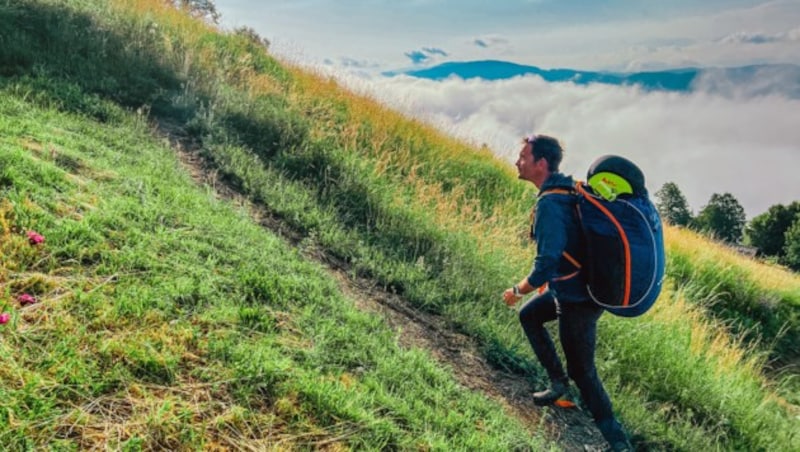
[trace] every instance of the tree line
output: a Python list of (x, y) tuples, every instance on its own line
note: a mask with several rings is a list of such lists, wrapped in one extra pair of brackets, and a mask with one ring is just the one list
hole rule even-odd
[(788, 205), (777, 204), (772, 206), (766, 212), (754, 217), (748, 224), (743, 207), (731, 193), (713, 194), (707, 204), (694, 216), (688, 206), (686, 198), (675, 183), (667, 182), (655, 194), (657, 208), (664, 221), (670, 224), (690, 228), (730, 244), (747, 245), (755, 248), (758, 255), (775, 261), (796, 271), (800, 271), (800, 202), (796, 201)]

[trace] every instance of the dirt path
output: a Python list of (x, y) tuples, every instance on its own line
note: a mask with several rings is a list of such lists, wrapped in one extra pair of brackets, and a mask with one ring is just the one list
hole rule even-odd
[[(322, 263), (337, 281), (342, 291), (355, 302), (360, 309), (380, 314), (397, 334), (401, 346), (425, 349), (441, 364), (447, 367), (464, 387), (481, 392), (504, 406), (508, 414), (521, 420), (534, 435), (544, 429), (546, 436), (567, 451), (588, 451), (603, 450), (606, 444), (588, 415), (579, 409), (543, 408), (534, 406), (531, 396), (532, 388), (520, 378), (491, 366), (481, 354), (475, 341), (468, 336), (457, 332), (442, 317), (418, 310), (405, 299), (382, 289), (373, 281), (353, 275), (347, 263), (332, 257), (321, 250), (304, 249), (305, 257)], [(266, 206), (254, 204), (220, 179), (216, 170), (207, 166), (205, 161), (196, 152), (197, 146), (184, 138), (181, 130), (161, 123), (157, 128), (158, 136), (167, 138), (179, 156), (180, 160), (196, 182), (213, 188), (218, 196), (247, 208), (257, 222), (283, 238), (293, 245), (297, 245), (304, 237), (270, 213)]]

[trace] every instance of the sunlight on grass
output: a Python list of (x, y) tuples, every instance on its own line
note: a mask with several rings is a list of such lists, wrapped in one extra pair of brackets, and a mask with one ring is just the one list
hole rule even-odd
[(670, 251), (688, 256), (699, 265), (729, 266), (743, 272), (749, 277), (753, 284), (767, 291), (775, 291), (785, 294), (788, 299), (800, 306), (800, 275), (782, 267), (765, 263), (739, 254), (726, 246), (708, 239), (693, 231), (683, 228), (667, 226), (665, 230), (665, 241)]
[[(325, 447), (379, 449), (454, 445), (468, 449), (536, 449), (544, 440), (530, 437), (517, 421), (506, 416), (496, 403), (465, 390), (426, 353), (400, 349), (390, 329), (379, 318), (357, 311), (318, 266), (301, 261), (298, 255), (240, 211), (212, 197), (180, 171), (173, 150), (155, 143), (142, 119), (132, 115), (110, 126), (89, 119), (37, 108), (8, 96), (2, 96), (0, 128), (12, 144), (1, 156), (5, 180), (0, 218), (3, 258), (0, 275), (6, 294), (3, 307), (13, 313), (10, 322), (0, 327), (0, 395), (3, 401), (1, 439), (11, 449), (50, 447), (160, 449), (202, 449), (216, 447), (242, 449)], [(82, 165), (60, 168), (58, 159), (31, 149), (30, 139), (53, 146)], [(34, 291), (39, 302), (22, 308), (13, 301), (18, 291)], [(34, 246), (24, 232), (33, 228), (43, 233), (46, 242)], [(89, 191), (96, 203), (78, 215), (67, 206), (82, 206)], [(81, 184), (70, 183), (70, 171), (81, 172)], [(409, 400), (436, 400), (436, 404), (408, 404)], [(476, 421), (486, 425), (480, 433), (473, 431)], [(27, 112), (24, 118), (13, 113), (18, 107)], [(404, 393), (388, 389), (405, 385)]]
[[(155, 121), (197, 146), (211, 171), (302, 235), (300, 245), (346, 261), (352, 272), (404, 297), (414, 308), (433, 312), (476, 341), (488, 362), (533, 383), (543, 378), (512, 313), (498, 300), (502, 290), (529, 271), (534, 252), (527, 239), (533, 188), (517, 180), (512, 166), (483, 149), (467, 145), (322, 76), (273, 60), (260, 44), (194, 20), (156, 0), (129, 0), (69, 2), (24, 0), (16, 8), (0, 10), (0, 25), (12, 29), (25, 21), (39, 29), (21, 29), (3, 50), (11, 55), (0, 98), (0, 191), (0, 281), (3, 285), (2, 307), (13, 315), (0, 330), (2, 444), (18, 449), (107, 447), (123, 449), (278, 448), (488, 450), (541, 449), (545, 442), (481, 395), (459, 388), (451, 374), (420, 350), (402, 350), (382, 319), (357, 311), (319, 267), (309, 263), (241, 211), (215, 199), (211, 189), (196, 187), (162, 139), (151, 135)], [(764, 370), (775, 359), (796, 359), (800, 277), (744, 257), (688, 231), (666, 227), (670, 279), (654, 310), (638, 320), (602, 317), (598, 362), (621, 417), (647, 448), (670, 450), (793, 450), (797, 444), (797, 401), (788, 382)], [(32, 229), (45, 235), (44, 246), (32, 246), (24, 234)], [(29, 290), (40, 302), (21, 308), (15, 298)], [(76, 47), (81, 59), (63, 56)]]

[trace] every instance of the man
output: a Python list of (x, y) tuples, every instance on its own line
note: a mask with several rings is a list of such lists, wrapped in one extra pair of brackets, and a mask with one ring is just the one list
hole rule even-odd
[[(539, 190), (531, 232), (532, 238), (536, 241), (537, 251), (532, 271), (528, 276), (503, 294), (506, 303), (512, 307), (523, 295), (539, 291), (520, 311), (521, 324), (537, 357), (547, 372), (551, 383), (549, 388), (533, 394), (534, 402), (539, 406), (552, 404), (566, 392), (571, 378), (579, 388), (582, 398), (592, 415), (598, 428), (614, 450), (633, 450), (622, 427), (613, 414), (611, 402), (598, 376), (594, 362), (597, 321), (604, 311), (590, 299), (580, 265), (583, 254), (582, 237), (575, 207), (575, 198), (572, 193), (574, 185), (573, 179), (558, 172), (564, 151), (557, 139), (543, 135), (526, 138), (516, 163), (520, 179), (533, 183)], [(559, 336), (567, 362), (566, 374), (544, 323), (559, 319)]]

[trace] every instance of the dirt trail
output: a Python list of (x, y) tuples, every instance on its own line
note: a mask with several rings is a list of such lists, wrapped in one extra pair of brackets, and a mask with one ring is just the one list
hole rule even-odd
[[(565, 451), (603, 451), (606, 444), (588, 415), (580, 409), (542, 408), (534, 405), (531, 396), (532, 389), (529, 384), (517, 376), (491, 366), (480, 353), (477, 345), (473, 339), (454, 330), (443, 317), (418, 310), (402, 297), (384, 290), (374, 281), (352, 275), (348, 264), (327, 254), (322, 250), (302, 249), (304, 256), (323, 264), (337, 281), (343, 293), (355, 301), (360, 309), (382, 315), (397, 334), (401, 346), (425, 349), (439, 362), (450, 369), (459, 382), (465, 387), (483, 393), (504, 406), (508, 414), (521, 420), (533, 434), (544, 431), (546, 436)], [(197, 151), (197, 146), (185, 138), (180, 129), (161, 123), (156, 129), (157, 135), (168, 139), (185, 167), (197, 183), (212, 187), (219, 197), (246, 207), (256, 222), (296, 246), (304, 237), (272, 214), (266, 206), (255, 204), (221, 180), (215, 168), (209, 167)]]

